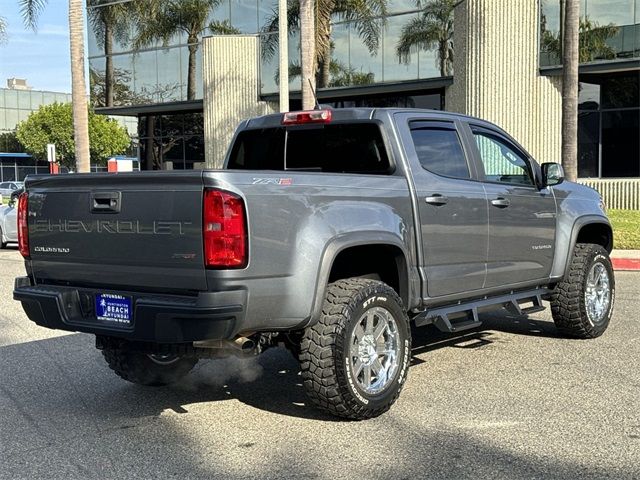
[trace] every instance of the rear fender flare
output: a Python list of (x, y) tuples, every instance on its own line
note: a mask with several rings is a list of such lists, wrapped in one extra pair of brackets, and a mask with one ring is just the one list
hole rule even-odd
[(335, 260), (340, 252), (348, 248), (359, 246), (371, 245), (390, 246), (397, 247), (402, 253), (405, 266), (405, 270), (407, 290), (407, 304), (405, 307), (411, 307), (416, 301), (412, 292), (411, 283), (411, 270), (408, 261), (410, 257), (406, 247), (399, 238), (390, 233), (380, 232), (356, 232), (332, 238), (327, 244), (322, 254), (320, 266), (316, 283), (315, 294), (310, 318), (304, 327), (315, 324), (320, 317), (331, 271)]

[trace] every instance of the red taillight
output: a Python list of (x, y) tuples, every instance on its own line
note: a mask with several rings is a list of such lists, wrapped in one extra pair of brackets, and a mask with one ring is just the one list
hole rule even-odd
[(18, 201), (17, 220), (18, 235), (19, 251), (23, 257), (28, 258), (29, 256), (28, 220), (27, 222), (28, 212), (28, 194), (24, 191), (19, 197)]
[(332, 114), (331, 110), (306, 110), (308, 111), (289, 112), (284, 114), (282, 122), (283, 125), (307, 124), (310, 123), (329, 123), (332, 118)]
[(246, 266), (247, 262), (247, 235), (246, 218), (243, 200), (237, 195), (224, 191), (212, 189), (206, 189), (204, 193), (203, 218), (203, 234), (205, 266), (215, 268), (228, 268), (232, 267), (239, 268)]

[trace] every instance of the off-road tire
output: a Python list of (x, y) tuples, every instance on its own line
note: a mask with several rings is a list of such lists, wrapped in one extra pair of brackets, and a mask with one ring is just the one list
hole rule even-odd
[(149, 354), (129, 349), (126, 342), (122, 342), (119, 347), (111, 347), (103, 349), (102, 353), (109, 367), (119, 376), (125, 380), (137, 384), (151, 386), (162, 386), (175, 383), (188, 374), (199, 361), (194, 357), (183, 357), (177, 356), (168, 363), (158, 363)]
[[(319, 322), (305, 330), (300, 346), (300, 361), (303, 384), (309, 398), (318, 408), (337, 416), (354, 420), (362, 420), (378, 416), (387, 411), (398, 398), (407, 376), (411, 349), (411, 335), (409, 321), (400, 298), (394, 290), (383, 282), (361, 278), (352, 278), (337, 281), (329, 285)], [(378, 394), (370, 395), (358, 387), (350, 367), (349, 344), (353, 330), (364, 312), (375, 307), (382, 307), (393, 315), (399, 336), (397, 356), (398, 362), (393, 380)]]
[[(615, 282), (612, 265), (607, 251), (599, 245), (593, 244), (579, 243), (575, 247), (566, 278), (556, 286), (551, 296), (551, 310), (554, 322), (559, 332), (566, 336), (583, 339), (595, 338), (603, 334), (608, 327), (613, 310), (615, 295)], [(608, 310), (602, 319), (597, 322), (592, 321), (587, 312), (585, 295), (588, 275), (593, 265), (598, 262), (603, 265), (609, 277), (610, 287), (610, 299)]]

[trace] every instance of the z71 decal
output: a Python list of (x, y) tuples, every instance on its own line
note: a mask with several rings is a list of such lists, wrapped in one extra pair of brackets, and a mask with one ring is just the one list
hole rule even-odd
[(293, 184), (293, 178), (277, 178), (269, 177), (267, 178), (253, 178), (252, 184), (257, 185), (268, 185), (268, 184), (285, 186)]

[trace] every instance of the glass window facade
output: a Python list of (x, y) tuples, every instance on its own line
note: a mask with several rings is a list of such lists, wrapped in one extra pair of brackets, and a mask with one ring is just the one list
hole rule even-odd
[[(277, 14), (277, 0), (224, 0), (211, 7), (202, 2), (204, 10), (193, 16), (192, 2), (168, 1), (159, 3), (158, 12), (139, 11), (142, 4), (139, 0), (88, 0), (87, 11), (91, 101), (97, 107), (142, 106), (201, 100), (203, 96), (202, 81), (202, 37), (213, 34), (228, 33), (260, 34), (263, 46), (274, 40), (272, 55), (267, 55), (265, 47), (261, 56), (261, 92), (265, 94), (278, 92), (277, 31), (271, 29)], [(409, 44), (409, 53), (401, 60), (398, 54), (398, 47), (407, 24), (422, 17), (415, 0), (388, 0), (386, 15), (359, 21), (336, 14), (331, 25), (332, 60), (319, 77), (318, 87), (345, 87), (431, 78), (441, 76), (436, 49), (428, 52)], [(187, 168), (204, 160), (202, 114), (187, 121), (188, 114), (181, 113), (176, 115), (139, 115), (139, 155), (143, 168), (167, 168), (169, 161), (174, 168)], [(354, 104), (441, 108), (442, 93), (409, 92), (396, 95), (375, 95), (347, 101)], [(291, 30), (289, 40), (289, 56), (291, 60), (290, 90), (299, 90), (299, 76), (295, 71), (300, 65), (299, 31)], [(152, 29), (154, 18), (163, 18), (164, 32)], [(182, 133), (168, 131), (165, 126), (181, 123)], [(451, 35), (452, 21), (439, 26)], [(185, 125), (190, 122), (198, 123), (197, 132)], [(345, 104), (342, 99), (333, 99), (330, 103)], [(374, 32), (372, 37), (367, 37), (366, 32)]]
[[(414, 38), (403, 34), (408, 25), (419, 26), (425, 38), (436, 30), (445, 32), (449, 49), (453, 49), (453, 14), (451, 10), (448, 22), (438, 23), (431, 19), (425, 18), (421, 11), (416, 8), (416, 2), (408, 0), (390, 0), (387, 7), (388, 15), (371, 20), (372, 31), (377, 31), (377, 48), (372, 48), (371, 40), (363, 32), (362, 24), (357, 21), (345, 22), (336, 17), (331, 27), (331, 37), (332, 47), (330, 72), (328, 78), (319, 71), (317, 81), (318, 88), (329, 87), (340, 87), (409, 81), (452, 75), (451, 61), (444, 63), (440, 61), (437, 47), (427, 50), (419, 48)], [(274, 52), (263, 48), (261, 59), (262, 95), (277, 93), (277, 83), (270, 78), (277, 70), (277, 44)], [(290, 88), (295, 91), (300, 89), (297, 71), (300, 55), (298, 36), (297, 32), (289, 40), (289, 53), (292, 70), (297, 73), (290, 74)], [(399, 55), (399, 49), (403, 44), (409, 52), (402, 59)], [(278, 32), (263, 33), (263, 40), (268, 35), (274, 35)]]
[(64, 103), (71, 101), (71, 95), (63, 93), (26, 90), (17, 90), (0, 88), (0, 133), (14, 130), (19, 122), (27, 118), (32, 112), (37, 110), (41, 105), (50, 104), (55, 102)]
[[(177, 1), (163, 2), (154, 16), (168, 21), (163, 22), (164, 31), (150, 28), (154, 25), (149, 20), (149, 12), (140, 12), (141, 3), (137, 0), (88, 0), (88, 46), (92, 103), (98, 107), (108, 107), (151, 104), (202, 99), (202, 56), (201, 45), (202, 37), (216, 33), (258, 33), (273, 16), (277, 6), (277, 0), (224, 0), (212, 8), (202, 1), (202, 11), (194, 12), (191, 3)], [(263, 82), (268, 89), (275, 90), (275, 68), (267, 69), (268, 78)], [(190, 74), (190, 64), (196, 65)], [(294, 43), (294, 52), (299, 51)]]
[(580, 84), (578, 128), (578, 177), (640, 177), (640, 71), (627, 73), (599, 75), (584, 75)]
[[(621, 59), (640, 58), (640, 0), (581, 0), (580, 41), (581, 45), (580, 54), (580, 63), (607, 61)], [(555, 66), (561, 64), (561, 0), (541, 0), (540, 7), (540, 67)]]
[(49, 173), (49, 164), (45, 161), (37, 161), (30, 157), (16, 156), (17, 157), (3, 156), (0, 160), (0, 182), (15, 181), (23, 181), (27, 175), (34, 174), (44, 174)]
[(201, 168), (204, 161), (204, 141), (202, 113), (198, 112), (161, 115), (146, 115), (140, 117), (138, 129), (141, 166), (142, 170), (165, 169), (181, 170), (186, 169)]

